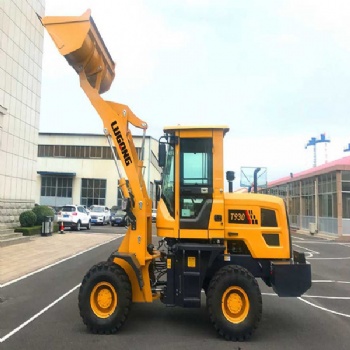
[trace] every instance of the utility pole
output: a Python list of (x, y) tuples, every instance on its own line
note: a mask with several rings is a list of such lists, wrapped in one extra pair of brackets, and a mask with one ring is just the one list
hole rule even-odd
[(313, 167), (316, 167), (317, 163), (316, 151), (316, 147), (317, 143), (325, 143), (325, 163), (327, 163), (327, 143), (331, 142), (330, 141), (329, 139), (326, 139), (325, 133), (324, 133), (320, 135), (320, 139), (315, 138), (317, 137), (312, 137), (308, 142), (305, 147), (305, 149), (310, 146), (314, 146)]

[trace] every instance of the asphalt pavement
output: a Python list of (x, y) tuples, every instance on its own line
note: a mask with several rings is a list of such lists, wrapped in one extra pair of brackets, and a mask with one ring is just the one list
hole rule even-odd
[[(125, 231), (123, 228), (93, 227), (92, 231), (68, 232), (64, 235), (54, 235), (50, 237), (36, 237), (30, 242), (11, 247), (0, 248), (2, 283), (0, 294), (0, 348), (8, 350), (23, 349), (33, 350), (70, 349), (95, 350), (101, 348), (126, 349), (190, 349), (211, 350), (215, 347), (221, 349), (283, 350), (306, 349), (348, 349), (350, 341), (350, 243), (303, 235), (293, 235), (293, 249), (305, 252), (307, 259), (312, 265), (313, 283), (312, 287), (302, 298), (277, 298), (272, 289), (259, 282), (263, 298), (263, 317), (257, 330), (250, 341), (242, 343), (227, 342), (218, 337), (210, 322), (205, 305), (205, 294), (203, 293), (202, 307), (198, 309), (167, 308), (159, 301), (149, 304), (133, 304), (128, 320), (118, 334), (107, 336), (95, 335), (88, 332), (79, 315), (77, 300), (80, 282), (85, 274), (92, 265), (106, 259), (112, 251), (118, 247)], [(12, 267), (12, 272), (3, 271), (4, 265), (8, 271), (9, 266), (8, 262), (12, 254), (16, 255), (17, 269)]]

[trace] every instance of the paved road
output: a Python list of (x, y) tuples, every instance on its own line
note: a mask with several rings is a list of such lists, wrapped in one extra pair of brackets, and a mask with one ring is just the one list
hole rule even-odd
[[(3, 301), (0, 305), (0, 340), (2, 349), (27, 349), (31, 350), (64, 349), (75, 349), (94, 350), (102, 348), (125, 349), (191, 349), (211, 350), (215, 347), (221, 349), (267, 349), (271, 350), (320, 349), (349, 349), (350, 337), (350, 243), (342, 243), (311, 237), (295, 235), (293, 239), (295, 249), (306, 252), (308, 259), (312, 264), (313, 276), (313, 285), (306, 295), (299, 299), (277, 298), (271, 289), (261, 284), (263, 295), (263, 316), (260, 326), (250, 341), (243, 343), (231, 343), (218, 338), (209, 321), (205, 307), (204, 294), (202, 309), (167, 308), (158, 301), (150, 305), (140, 304), (133, 305), (129, 319), (119, 334), (108, 336), (101, 336), (88, 333), (80, 318), (77, 305), (78, 287), (86, 271), (95, 263), (106, 259), (119, 243), (119, 239), (58, 264), (46, 270), (2, 288), (0, 295)], [(93, 229), (105, 232), (110, 228), (102, 227)]]

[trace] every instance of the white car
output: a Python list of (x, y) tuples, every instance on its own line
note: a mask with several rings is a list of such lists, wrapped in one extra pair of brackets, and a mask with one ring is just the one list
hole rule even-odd
[(94, 205), (89, 208), (90, 212), (91, 222), (95, 224), (102, 224), (100, 225), (110, 224), (110, 218), (111, 216), (109, 208), (104, 206), (98, 205)]
[(64, 228), (69, 227), (74, 230), (80, 231), (81, 227), (86, 227), (89, 231), (91, 228), (91, 219), (89, 214), (83, 206), (79, 205), (69, 205), (71, 204), (63, 206), (57, 215), (57, 220), (58, 224), (63, 223)]

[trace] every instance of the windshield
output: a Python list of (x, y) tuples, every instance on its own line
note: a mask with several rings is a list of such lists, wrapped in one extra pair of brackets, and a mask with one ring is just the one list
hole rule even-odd
[(92, 206), (91, 211), (96, 212), (103, 212), (104, 211), (104, 207), (93, 207)]
[(175, 154), (173, 146), (168, 144), (167, 156), (165, 165), (163, 170), (162, 193), (162, 197), (166, 205), (170, 215), (174, 217), (174, 206), (175, 208), (174, 193), (175, 190), (174, 185), (174, 154)]
[(71, 206), (64, 206), (62, 209), (63, 212), (75, 212), (76, 208), (75, 210), (75, 207)]

